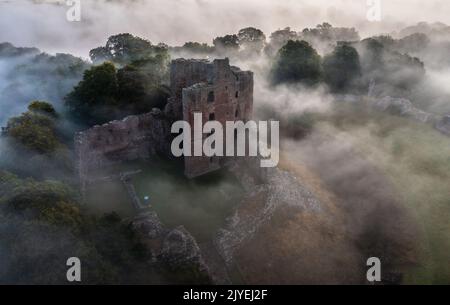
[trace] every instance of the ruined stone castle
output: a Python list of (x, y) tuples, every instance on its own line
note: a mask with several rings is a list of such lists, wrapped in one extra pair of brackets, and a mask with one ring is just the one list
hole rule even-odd
[[(171, 135), (171, 126), (174, 121), (185, 120), (193, 126), (194, 113), (202, 113), (203, 122), (213, 120), (221, 122), (241, 120), (245, 122), (251, 119), (253, 108), (253, 73), (249, 71), (242, 71), (236, 67), (230, 66), (228, 59), (217, 59), (212, 62), (204, 60), (192, 60), (178, 59), (171, 62), (170, 81), (171, 95), (164, 110), (155, 109), (149, 113), (129, 116), (119, 121), (113, 121), (76, 134), (75, 138), (76, 164), (82, 184), (88, 183), (93, 177), (96, 170), (104, 168), (116, 163), (141, 159), (145, 159), (158, 154), (169, 158), (173, 157), (170, 149), (172, 140), (175, 135)], [(220, 169), (226, 162), (225, 157), (184, 157), (185, 176), (192, 178)]]

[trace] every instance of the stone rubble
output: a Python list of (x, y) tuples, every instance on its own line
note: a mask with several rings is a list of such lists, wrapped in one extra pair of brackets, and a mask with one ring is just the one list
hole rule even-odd
[(152, 211), (148, 211), (140, 214), (131, 221), (131, 226), (141, 237), (143, 241), (151, 251), (153, 255), (152, 262), (163, 262), (173, 269), (180, 269), (188, 267), (202, 274), (206, 274), (209, 278), (209, 270), (203, 259), (199, 246), (193, 236), (182, 226), (180, 226), (172, 230), (164, 228), (156, 213)]
[(227, 265), (231, 265), (233, 261), (234, 253), (248, 240), (252, 238), (261, 226), (269, 221), (276, 209), (282, 206), (294, 206), (300, 209), (320, 213), (322, 210), (322, 203), (290, 173), (276, 168), (267, 170), (266, 183), (259, 185), (254, 185), (252, 190), (243, 201), (245, 203), (249, 198), (251, 202), (262, 196), (263, 200), (262, 206), (258, 206), (257, 210), (253, 213), (249, 214), (241, 213), (238, 207), (233, 216), (229, 218), (226, 227), (219, 231), (214, 241), (217, 248)]

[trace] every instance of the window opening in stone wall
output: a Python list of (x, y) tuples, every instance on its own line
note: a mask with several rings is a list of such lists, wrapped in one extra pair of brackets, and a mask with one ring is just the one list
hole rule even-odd
[(214, 92), (212, 91), (208, 93), (208, 102), (214, 102), (215, 99)]

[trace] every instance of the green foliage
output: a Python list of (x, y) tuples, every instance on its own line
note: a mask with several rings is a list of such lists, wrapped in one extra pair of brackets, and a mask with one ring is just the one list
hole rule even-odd
[(168, 50), (166, 46), (162, 45), (154, 46), (149, 41), (132, 35), (128, 33), (126, 33), (110, 36), (105, 46), (94, 49), (90, 51), (91, 60), (96, 64), (106, 61), (110, 61), (120, 65), (125, 65), (137, 60), (146, 59), (157, 56), (168, 56)]
[(321, 80), (322, 74), (321, 59), (317, 52), (312, 48), (310, 44), (305, 41), (293, 41), (291, 40), (279, 50), (277, 59), (272, 69), (272, 82), (275, 84), (287, 83), (288, 84), (302, 83), (308, 85), (315, 85)]
[(238, 33), (238, 41), (240, 46), (244, 49), (243, 51), (247, 53), (254, 53), (258, 54), (262, 51), (265, 46), (266, 41), (266, 37), (264, 33), (260, 30), (252, 27), (241, 29)]
[(128, 66), (118, 71), (117, 77), (119, 89), (117, 98), (121, 101), (121, 106), (124, 111), (128, 113), (145, 113), (156, 107), (162, 109), (166, 103), (169, 96), (170, 96), (170, 92), (169, 88), (157, 84), (161, 83), (154, 80), (154, 75), (150, 73), (145, 73), (145, 69), (137, 68), (134, 66)]
[[(105, 46), (92, 50), (90, 56), (94, 63), (103, 63), (90, 69), (85, 72), (83, 79), (65, 99), (70, 115), (80, 123), (88, 125), (100, 124), (132, 114), (137, 114), (150, 111), (153, 107), (163, 108), (169, 95), (168, 90), (164, 85), (168, 80), (168, 66), (170, 59), (167, 46), (163, 45), (154, 46), (148, 41), (129, 34), (119, 34), (109, 38)], [(115, 64), (122, 68), (117, 69)]]
[(13, 175), (4, 172), (0, 174), (0, 207), (9, 214), (20, 215), (51, 224), (75, 228), (79, 226), (82, 220), (79, 208), (73, 204), (75, 197), (74, 191), (64, 184), (56, 181), (51, 181), (39, 182), (32, 179), (22, 180)]
[(90, 284), (114, 284), (125, 283), (158, 284), (163, 283), (164, 266), (154, 266), (149, 262), (151, 257), (148, 249), (140, 240), (134, 230), (123, 222), (117, 214), (108, 214), (101, 217), (89, 216), (77, 202), (77, 195), (68, 185), (54, 181), (37, 181), (33, 179), (21, 179), (10, 173), (0, 170), (0, 247), (2, 251), (2, 268), (0, 268), (0, 284), (62, 284), (67, 282), (65, 277), (67, 268), (65, 263), (68, 257), (76, 256), (80, 258), (84, 264), (83, 283)]
[(209, 45), (205, 43), (191, 42), (187, 42), (183, 45), (182, 49), (188, 52), (199, 54), (210, 54), (214, 51), (214, 47), (210, 46)]
[(95, 66), (90, 69), (85, 71), (83, 79), (66, 98), (66, 104), (71, 115), (81, 121), (90, 124), (107, 120), (111, 117), (115, 117), (110, 113), (115, 109), (111, 107), (118, 106), (118, 102), (116, 98), (119, 88), (118, 87), (117, 72), (115, 67), (110, 61), (97, 66)]
[(80, 122), (90, 125), (102, 123), (123, 117), (129, 114), (136, 114), (148, 112), (154, 107), (163, 108), (169, 96), (168, 89), (162, 85), (166, 81), (168, 73), (167, 68), (167, 63), (168, 59), (163, 56), (158, 56), (135, 61), (121, 69), (117, 70), (113, 64), (109, 62), (93, 67), (85, 72), (83, 79), (66, 98), (66, 105), (68, 106), (70, 114)]
[(18, 117), (11, 118), (8, 122), (6, 129), (6, 135), (12, 138), (17, 142), (21, 144), (25, 147), (40, 154), (50, 153), (56, 150), (61, 144), (56, 135), (54, 118), (40, 112), (35, 112), (34, 108), (39, 104), (34, 104), (30, 105), (32, 110), (25, 113)]
[(361, 68), (359, 55), (355, 48), (346, 44), (341, 44), (334, 49), (333, 53), (325, 57), (323, 62), (324, 80), (333, 91), (341, 91), (347, 89), (351, 85), (353, 81), (361, 76)]
[(34, 112), (34, 113), (47, 115), (56, 118), (57, 116), (56, 110), (54, 108), (50, 103), (43, 101), (34, 101), (29, 104), (28, 109), (30, 112)]
[(71, 136), (66, 143), (63, 133), (64, 123), (62, 119), (55, 110), (51, 104), (43, 101), (32, 101), (28, 107), (28, 111), (17, 117), (10, 118), (2, 134), (2, 142), (0, 164), (0, 168), (7, 170), (19, 175), (41, 179), (60, 179), (65, 180), (70, 179), (73, 172), (73, 164), (72, 153), (65, 144), (71, 145), (74, 136)]
[(239, 48), (239, 39), (237, 35), (227, 35), (222, 37), (218, 37), (213, 40), (213, 45), (214, 45), (216, 49), (223, 50), (232, 50), (237, 51)]
[(112, 63), (106, 62), (101, 65), (92, 67), (91, 69), (85, 71), (82, 81), (76, 86), (74, 90), (69, 96), (69, 106), (71, 101), (70, 97), (74, 97), (73, 101), (80, 100), (84, 101), (88, 105), (98, 104), (99, 105), (114, 105), (116, 102), (114, 98), (118, 89), (117, 83), (116, 68)]

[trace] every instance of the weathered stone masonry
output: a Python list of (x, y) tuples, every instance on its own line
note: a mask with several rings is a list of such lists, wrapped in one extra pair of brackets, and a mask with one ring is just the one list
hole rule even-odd
[[(189, 122), (190, 126), (194, 126), (194, 113), (202, 113), (202, 119), (203, 123), (210, 120), (218, 121), (224, 126), (227, 121), (242, 121), (246, 122), (251, 119), (253, 110), (253, 76), (252, 72), (245, 72), (233, 67), (229, 66), (228, 59), (223, 61), (215, 61), (213, 65), (209, 65), (204, 63), (200, 63), (199, 70), (207, 73), (200, 74), (207, 77), (203, 82), (195, 84), (182, 90), (183, 120)], [(189, 177), (195, 177), (220, 168), (224, 165), (227, 159), (226, 157), (185, 157), (185, 174)], [(191, 147), (194, 147), (194, 137), (191, 135)], [(183, 65), (186, 63), (180, 62), (179, 65)]]
[[(173, 136), (170, 131), (172, 122), (179, 120), (186, 120), (193, 126), (193, 112), (201, 112), (203, 116), (203, 121), (214, 120), (221, 122), (239, 120), (246, 121), (251, 119), (253, 103), (253, 73), (248, 71), (241, 71), (238, 67), (230, 67), (228, 59), (221, 59), (212, 61), (176, 59), (172, 62), (170, 75), (172, 95), (163, 111), (156, 109), (149, 113), (127, 117), (119, 121), (113, 121), (100, 126), (95, 126), (88, 130), (79, 133), (75, 135), (76, 164), (83, 187), (88, 183), (95, 171), (115, 163), (140, 159), (145, 159), (156, 154), (171, 157), (170, 147)], [(219, 169), (224, 163), (224, 159), (204, 157), (185, 157), (185, 174), (189, 177), (195, 177)]]

